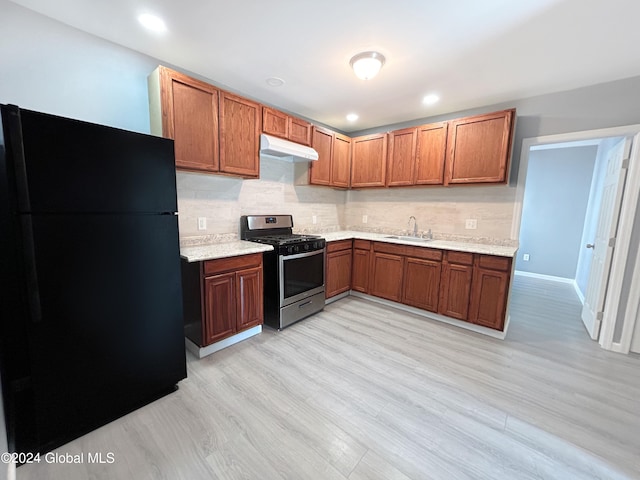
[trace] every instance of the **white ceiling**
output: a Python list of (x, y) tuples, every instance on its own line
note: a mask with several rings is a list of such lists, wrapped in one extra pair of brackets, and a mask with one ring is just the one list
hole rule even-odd
[[(473, 0), (439, 1), (425, 0), (117, 0), (14, 0), (16, 3), (93, 34), (215, 81), (247, 96), (349, 132), (639, 75), (640, 75), (640, 30), (636, 25), (640, 15), (639, 0)], [(348, 64), (352, 55), (365, 50), (378, 50), (388, 59), (379, 76), (369, 82), (356, 79)], [(163, 36), (142, 30), (136, 19), (138, 13), (151, 12), (164, 18), (169, 30)], [(421, 104), (423, 96), (434, 91), (442, 100), (432, 107)], [(270, 87), (265, 79), (276, 76), (286, 80), (282, 87)], [(361, 117), (352, 124), (344, 117), (352, 111)]]

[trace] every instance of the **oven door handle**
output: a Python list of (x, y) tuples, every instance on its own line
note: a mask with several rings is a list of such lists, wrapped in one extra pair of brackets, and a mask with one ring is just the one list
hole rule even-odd
[(323, 249), (307, 252), (291, 255), (280, 255), (282, 261), (294, 260), (295, 259), (307, 257), (315, 255), (323, 254), (325, 253), (325, 249), (323, 247)]

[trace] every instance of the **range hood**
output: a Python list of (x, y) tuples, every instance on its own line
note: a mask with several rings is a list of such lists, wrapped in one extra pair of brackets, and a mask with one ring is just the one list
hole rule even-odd
[(318, 160), (319, 156), (315, 149), (283, 139), (265, 134), (261, 134), (260, 141), (260, 155), (292, 162), (305, 162)]

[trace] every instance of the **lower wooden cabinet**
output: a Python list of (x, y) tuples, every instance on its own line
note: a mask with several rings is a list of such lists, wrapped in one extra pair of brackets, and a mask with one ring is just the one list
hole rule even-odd
[(467, 321), (472, 279), (473, 277), (473, 254), (462, 252), (446, 252), (442, 266), (442, 271), (440, 297), (440, 302), (438, 312), (443, 315), (462, 320)]
[(402, 303), (426, 310), (434, 312), (438, 311), (442, 264), (440, 261), (428, 260), (410, 257), (405, 259), (404, 270), (404, 286), (402, 294)]
[(374, 250), (371, 265), (372, 275), (370, 287), (370, 294), (376, 296), (397, 302), (400, 302), (402, 298), (402, 281), (404, 260), (402, 256), (388, 253), (378, 252)]
[(504, 326), (506, 309), (506, 305), (511, 269), (511, 259), (485, 256), (477, 256), (474, 264), (474, 268), (469, 311), (469, 321), (476, 324), (495, 329), (502, 330)]
[(325, 275), (325, 297), (329, 298), (348, 291), (351, 289), (352, 259), (352, 240), (343, 240), (341, 241), (331, 242), (327, 243), (327, 247)]
[(263, 323), (263, 276), (262, 253), (243, 256), (189, 263), (183, 260), (182, 265), (183, 300), (185, 323), (185, 336), (201, 348)]
[(371, 242), (364, 240), (354, 240), (353, 245), (353, 257), (352, 284), (352, 290), (367, 294), (369, 293), (370, 252), (371, 246)]

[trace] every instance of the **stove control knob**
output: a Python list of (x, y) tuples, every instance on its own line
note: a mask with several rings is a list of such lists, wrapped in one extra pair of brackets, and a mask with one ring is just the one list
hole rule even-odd
[(293, 248), (294, 247), (291, 246), (287, 247), (287, 252), (288, 254), (292, 254), (293, 252)]
[(309, 250), (310, 246), (308, 243), (305, 243), (304, 245), (304, 249), (307, 250)]
[(299, 246), (294, 246), (293, 248), (295, 253), (298, 253), (300, 251)]

